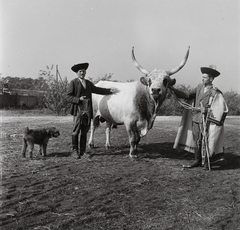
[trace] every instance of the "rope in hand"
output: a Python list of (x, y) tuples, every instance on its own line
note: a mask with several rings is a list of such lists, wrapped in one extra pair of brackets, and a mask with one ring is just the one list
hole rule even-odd
[(194, 115), (196, 113), (197, 113), (201, 111), (201, 109), (193, 106), (189, 104), (184, 100), (182, 100), (175, 95), (175, 93), (170, 89), (172, 88), (169, 88), (170, 92), (173, 97), (180, 105), (186, 109), (192, 110)]

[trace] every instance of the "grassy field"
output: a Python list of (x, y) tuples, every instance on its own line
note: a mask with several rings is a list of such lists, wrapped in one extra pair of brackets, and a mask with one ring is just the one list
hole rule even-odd
[[(25, 230), (30, 229), (87, 229), (91, 230), (110, 229), (114, 230), (119, 229), (133, 230), (137, 229), (170, 230), (180, 229), (185, 230), (215, 230), (219, 229), (230, 230), (240, 229), (240, 117), (227, 117), (225, 124), (225, 161), (215, 165), (210, 173), (202, 168), (183, 170), (182, 165), (190, 163), (193, 159), (193, 155), (189, 153), (172, 149), (173, 144), (181, 117), (157, 117), (152, 130), (141, 141), (139, 147), (139, 160), (131, 160), (128, 155), (129, 151), (129, 145), (124, 125), (112, 130), (111, 139), (112, 148), (108, 150), (104, 149), (105, 137), (104, 124), (97, 130), (94, 149), (87, 149), (87, 153), (91, 160), (85, 159), (78, 160), (70, 154), (71, 146), (71, 139), (72, 117), (39, 116), (28, 114), (13, 114), (1, 111), (1, 171), (2, 175), (1, 190), (1, 211), (0, 218), (2, 230), (19, 229)], [(43, 127), (54, 126), (60, 129), (61, 136), (50, 139), (46, 158), (38, 155), (38, 146), (34, 147), (33, 160), (21, 158), (22, 136), (23, 129), (27, 126), (31, 127)]]

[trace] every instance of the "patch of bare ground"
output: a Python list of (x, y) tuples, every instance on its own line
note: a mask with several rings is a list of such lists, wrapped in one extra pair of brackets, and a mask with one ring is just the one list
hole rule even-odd
[[(227, 117), (225, 128), (225, 151), (226, 160), (215, 165), (211, 172), (198, 168), (190, 170), (183, 170), (181, 166), (193, 160), (193, 154), (176, 150), (172, 148), (181, 117), (157, 117), (153, 129), (141, 141), (139, 147), (139, 160), (131, 160), (128, 156), (129, 146), (124, 125), (112, 130), (111, 150), (104, 149), (105, 135), (104, 124), (97, 130), (95, 144), (96, 148), (86, 150), (89, 157), (79, 160), (70, 154), (71, 142), (72, 117), (38, 116), (31, 117), (27, 116), (3, 116), (1, 127), (1, 171), (2, 175), (1, 188), (1, 211), (0, 218), (2, 230), (21, 229), (108, 229), (152, 229), (179, 229), (186, 230), (199, 229), (219, 230), (240, 229), (240, 182), (239, 178), (240, 168), (240, 154), (239, 149), (240, 117)], [(21, 143), (22, 131), (25, 126), (38, 127), (55, 126), (60, 129), (61, 135), (57, 138), (50, 139), (46, 158), (38, 155), (38, 145), (34, 149), (33, 160), (21, 158)]]

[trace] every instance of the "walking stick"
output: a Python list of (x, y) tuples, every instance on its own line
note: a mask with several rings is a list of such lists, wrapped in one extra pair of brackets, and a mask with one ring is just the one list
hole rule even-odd
[[(208, 163), (208, 167), (209, 171), (211, 171), (210, 158), (208, 143), (206, 128), (207, 130), (207, 121), (206, 121), (204, 113), (202, 113), (203, 127), (202, 133), (203, 137), (203, 141), (206, 152), (207, 159)], [(204, 108), (202, 104), (201, 102), (201, 108)]]

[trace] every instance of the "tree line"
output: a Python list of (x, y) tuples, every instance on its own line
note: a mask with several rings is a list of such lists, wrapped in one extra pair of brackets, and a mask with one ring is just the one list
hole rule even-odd
[[(66, 95), (67, 90), (69, 82), (66, 77), (62, 78), (57, 78), (53, 72), (53, 68), (47, 67), (47, 70), (40, 70), (38, 79), (26, 78), (12, 77), (8, 76), (0, 79), (0, 91), (2, 92), (4, 88), (8, 87), (8, 89), (24, 89), (33, 90), (44, 91), (43, 98), (38, 98), (43, 107), (58, 115), (65, 115), (69, 113), (70, 103), (67, 102)], [(178, 116), (182, 115), (183, 107), (168, 93), (165, 100), (158, 111), (158, 115), (172, 116), (170, 115)], [(240, 115), (240, 94), (232, 90), (223, 93), (223, 95), (229, 108), (228, 115)], [(95, 80), (91, 78), (90, 79), (95, 85), (98, 81), (102, 80), (117, 81), (112, 79), (113, 74), (111, 73), (98, 78)], [(191, 90), (191, 86), (179, 85), (176, 84), (175, 87), (183, 91)]]

